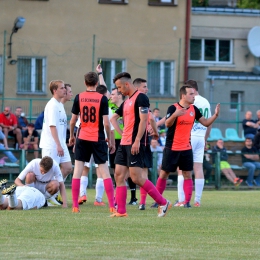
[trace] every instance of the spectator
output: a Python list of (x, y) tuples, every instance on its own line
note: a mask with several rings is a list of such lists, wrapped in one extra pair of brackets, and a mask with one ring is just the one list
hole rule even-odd
[(205, 151), (203, 161), (203, 170), (204, 170), (207, 172), (204, 174), (205, 178), (205, 183), (208, 184), (210, 183), (212, 168), (212, 164), (210, 163), (211, 157), (210, 159), (210, 155), (209, 153), (205, 153), (210, 149), (210, 145), (208, 144), (207, 143), (204, 149)]
[(231, 168), (231, 167), (227, 160), (228, 160), (228, 156), (226, 148), (224, 146), (224, 141), (221, 139), (219, 139), (213, 149), (213, 152), (220, 152), (220, 169), (227, 179), (232, 182), (235, 186), (239, 186), (242, 182), (243, 180), (237, 177)]
[(3, 132), (7, 138), (9, 135), (16, 138), (17, 143), (18, 141), (19, 149), (22, 149), (22, 136), (21, 129), (20, 129), (16, 126), (18, 125), (16, 116), (15, 115), (11, 113), (11, 108), (8, 106), (6, 106), (3, 113), (0, 114), (0, 125), (2, 128)]
[(15, 111), (15, 114), (17, 118), (18, 128), (21, 129), (22, 133), (23, 134), (27, 129), (28, 121), (24, 115), (24, 114), (21, 107), (17, 107)]
[(258, 130), (260, 130), (260, 110), (256, 110), (258, 111), (256, 113), (257, 117), (256, 121), (258, 125)]
[(35, 122), (35, 131), (36, 129), (39, 134), (40, 135), (42, 130), (44, 117), (44, 111), (42, 111), (37, 118)]
[(24, 150), (27, 151), (29, 149), (34, 150), (34, 158), (38, 158), (39, 153), (38, 151), (39, 147), (38, 145), (39, 139), (39, 135), (37, 131), (36, 132), (35, 127), (33, 123), (29, 123), (27, 126), (28, 128), (29, 129), (25, 130), (23, 139), (24, 143)]
[[(160, 116), (160, 112), (159, 108), (154, 108), (153, 111), (153, 115), (156, 123), (162, 119)], [(158, 126), (158, 130), (165, 129), (165, 124), (161, 124), (163, 125)]]
[(167, 130), (163, 129), (159, 131), (159, 140), (158, 141), (161, 147), (164, 148), (165, 147), (166, 139), (166, 131)]
[(150, 144), (151, 152), (158, 152), (157, 155), (157, 170), (159, 175), (159, 173), (161, 168), (162, 160), (162, 154), (163, 150), (161, 146), (160, 148), (158, 141), (154, 139), (152, 139)]
[(254, 138), (253, 143), (253, 145), (256, 149), (257, 147), (258, 152), (260, 152), (260, 128), (257, 132), (257, 133)]
[(256, 123), (256, 121), (252, 119), (252, 113), (251, 111), (247, 111), (245, 115), (245, 119), (242, 121), (243, 131), (244, 129), (244, 134), (245, 138), (249, 138), (253, 139), (256, 133), (256, 129), (258, 128), (258, 123)]
[(253, 187), (253, 182), (256, 186), (260, 186), (260, 174), (258, 175), (256, 179), (254, 179), (255, 170), (260, 168), (259, 155), (257, 149), (253, 145), (252, 139), (248, 138), (246, 138), (245, 142), (245, 146), (242, 148), (241, 153), (243, 166), (247, 168), (248, 170), (248, 176), (246, 182), (246, 183), (249, 187)]

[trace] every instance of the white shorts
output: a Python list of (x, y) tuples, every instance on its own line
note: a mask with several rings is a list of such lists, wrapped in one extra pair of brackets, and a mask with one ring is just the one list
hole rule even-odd
[(45, 198), (43, 194), (40, 191), (33, 187), (25, 186), (18, 186), (16, 189), (16, 191), (17, 199), (21, 200), (23, 206), (23, 210), (27, 210), (32, 209), (36, 207), (38, 209), (44, 206), (45, 202)]
[(193, 162), (202, 163), (203, 163), (204, 150), (205, 144), (205, 138), (201, 136), (191, 136), (191, 142), (193, 154)]
[(56, 161), (57, 164), (59, 164), (67, 162), (71, 162), (71, 159), (67, 146), (64, 150), (64, 156), (60, 157), (59, 155), (58, 157), (57, 150), (55, 149), (50, 149), (42, 148), (42, 159), (44, 156), (48, 156), (50, 157), (55, 161)]

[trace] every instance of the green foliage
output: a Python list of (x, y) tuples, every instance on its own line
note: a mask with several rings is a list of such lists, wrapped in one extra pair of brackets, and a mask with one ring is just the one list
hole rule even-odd
[(238, 0), (237, 2), (237, 6), (238, 8), (251, 9), (260, 9), (260, 0)]
[[(195, 259), (204, 260), (227, 259), (259, 259), (259, 241), (258, 236), (260, 232), (259, 218), (260, 214), (259, 201), (259, 190), (245, 190), (239, 189), (228, 191), (204, 191), (201, 208), (172, 208), (165, 218), (158, 218), (156, 209), (149, 208), (152, 202), (151, 197), (147, 197), (147, 207), (145, 211), (138, 210), (137, 206), (126, 206), (129, 216), (125, 218), (109, 218), (108, 207), (95, 207), (93, 203), (95, 198), (95, 189), (88, 190), (88, 201), (80, 207), (82, 213), (76, 214), (71, 212), (71, 190), (67, 191), (70, 206), (67, 210), (56, 206), (38, 210), (22, 211), (0, 211), (1, 217), (0, 231), (1, 253), (1, 259), (60, 259), (141, 259)], [(177, 190), (165, 190), (164, 195), (173, 202), (177, 197)], [(139, 189), (136, 194), (139, 196)]]
[(192, 0), (192, 7), (207, 7), (208, 5), (208, 0)]

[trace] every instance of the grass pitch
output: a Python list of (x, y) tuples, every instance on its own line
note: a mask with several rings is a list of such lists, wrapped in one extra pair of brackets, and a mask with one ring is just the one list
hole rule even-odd
[[(157, 210), (149, 208), (153, 200), (148, 197), (146, 211), (139, 211), (137, 206), (127, 206), (129, 218), (109, 218), (108, 207), (97, 207), (93, 206), (95, 190), (88, 190), (88, 201), (81, 208), (81, 214), (72, 214), (71, 209), (71, 190), (67, 190), (69, 201), (69, 209), (64, 209), (56, 206), (38, 210), (22, 211), (0, 211), (0, 229), (1, 233), (0, 240), (0, 259), (116, 259), (197, 259), (201, 260), (218, 259), (259, 259), (260, 251), (260, 209), (259, 202), (260, 194), (258, 190), (250, 191), (203, 191), (202, 207), (189, 209), (183, 208), (172, 208), (164, 218), (157, 218)], [(168, 191), (164, 193), (165, 197), (174, 202), (177, 197), (177, 191)]]

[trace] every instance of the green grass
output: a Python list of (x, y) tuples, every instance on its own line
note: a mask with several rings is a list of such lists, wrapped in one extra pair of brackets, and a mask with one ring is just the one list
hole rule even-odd
[[(72, 214), (71, 209), (71, 191), (67, 190), (70, 208), (50, 207), (41, 210), (19, 211), (0, 211), (0, 229), (1, 233), (0, 242), (0, 259), (141, 259), (197, 259), (201, 260), (218, 259), (259, 259), (260, 249), (260, 220), (259, 191), (203, 191), (202, 207), (189, 209), (179, 208), (172, 208), (165, 218), (158, 218), (156, 209), (149, 208), (153, 200), (148, 198), (147, 209), (143, 211), (138, 210), (136, 206), (127, 206), (129, 218), (109, 218), (108, 207), (93, 207), (94, 190), (88, 190), (88, 202), (81, 207), (81, 214)], [(173, 202), (177, 197), (177, 192), (167, 190), (164, 195)]]

